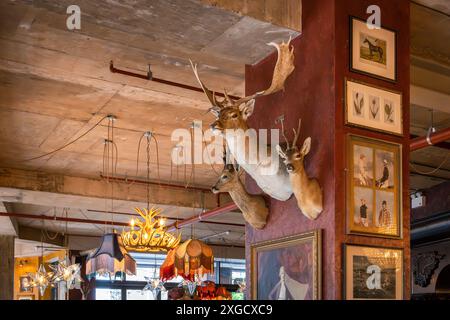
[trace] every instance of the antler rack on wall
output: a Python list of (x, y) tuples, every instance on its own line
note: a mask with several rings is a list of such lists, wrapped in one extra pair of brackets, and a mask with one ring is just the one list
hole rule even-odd
[[(203, 89), (201, 88), (188, 85), (171, 81), (153, 77), (153, 72), (152, 74), (150, 63), (148, 67), (149, 69), (146, 75), (132, 72), (127, 70), (119, 69), (114, 66), (113, 59), (110, 62), (110, 68), (109, 68), (112, 73), (118, 73), (124, 75), (152, 81), (160, 83), (167, 85), (181, 88), (189, 90), (203, 93)], [(215, 92), (216, 96), (225, 97), (225, 95), (220, 92)], [(240, 97), (230, 95), (228, 96), (234, 99), (240, 99)]]

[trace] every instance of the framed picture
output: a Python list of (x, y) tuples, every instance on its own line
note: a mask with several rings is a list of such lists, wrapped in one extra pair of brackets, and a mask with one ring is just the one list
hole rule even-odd
[(31, 277), (29, 276), (20, 276), (19, 281), (19, 291), (22, 292), (31, 292), (32, 290), (31, 285), (30, 287), (31, 281)]
[(252, 290), (251, 295), (252, 299), (263, 300), (317, 300), (321, 299), (321, 230), (314, 231), (294, 236), (256, 244), (251, 247), (251, 262)]
[(396, 32), (382, 27), (379, 29), (369, 29), (365, 20), (353, 17), (350, 17), (350, 70), (393, 82), (397, 81), (396, 50)]
[(34, 295), (20, 295), (22, 296), (18, 296), (18, 300), (34, 300)]
[(348, 300), (399, 300), (403, 299), (403, 250), (399, 249), (354, 245), (344, 245), (344, 297)]
[(345, 79), (345, 113), (346, 124), (367, 128), (377, 131), (398, 135), (403, 135), (403, 124), (402, 93), (384, 89), (352, 80)]
[(347, 183), (347, 212), (346, 217), (348, 233), (353, 234), (368, 235), (382, 237), (400, 238), (402, 221), (401, 198), (401, 149), (400, 145), (353, 135), (349, 135), (347, 143), (348, 178)]

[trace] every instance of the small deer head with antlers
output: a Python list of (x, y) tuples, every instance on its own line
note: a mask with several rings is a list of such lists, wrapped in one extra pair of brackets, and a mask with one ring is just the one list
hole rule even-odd
[(254, 228), (259, 229), (263, 229), (267, 223), (268, 211), (264, 198), (258, 195), (251, 195), (246, 191), (244, 186), (240, 180), (240, 176), (243, 171), (238, 169), (232, 164), (226, 164), (226, 159), (224, 159), (224, 167), (220, 176), (216, 184), (212, 188), (212, 193), (228, 192), (233, 200), (240, 209), (242, 211), (244, 219)]
[(310, 152), (311, 146), (311, 137), (306, 138), (301, 149), (298, 148), (296, 144), (300, 133), (301, 125), (301, 120), (300, 118), (297, 131), (293, 128), (294, 138), (292, 145), (290, 147), (288, 140), (285, 135), (284, 126), (282, 121), (282, 134), (287, 144), (286, 150), (283, 150), (278, 144), (276, 148), (280, 156), (284, 162), (289, 175), (293, 192), (296, 197), (298, 205), (303, 214), (310, 219), (316, 219), (323, 210), (323, 197), (321, 188), (317, 180), (309, 178), (305, 170), (304, 163), (305, 156)]
[(209, 111), (215, 115), (217, 119), (210, 127), (217, 133), (222, 133), (227, 129), (248, 129), (246, 121), (253, 112), (256, 98), (274, 93), (284, 89), (284, 84), (287, 78), (294, 70), (294, 57), (293, 50), (290, 46), (291, 39), (286, 43), (277, 44), (272, 42), (268, 44), (275, 47), (278, 53), (278, 57), (270, 87), (265, 90), (261, 91), (249, 96), (239, 99), (231, 99), (224, 89), (224, 100), (218, 100), (215, 93), (207, 88), (201, 80), (198, 74), (197, 66), (191, 62), (192, 68), (198, 82), (202, 88), (208, 99), (211, 104)]

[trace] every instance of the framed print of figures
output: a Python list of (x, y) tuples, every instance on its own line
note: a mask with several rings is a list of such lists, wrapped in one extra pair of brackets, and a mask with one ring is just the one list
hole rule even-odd
[(393, 82), (397, 81), (396, 54), (396, 32), (383, 28), (370, 30), (365, 21), (351, 16), (350, 21), (350, 67), (351, 71), (357, 72), (369, 75), (374, 77)]
[(321, 299), (321, 230), (314, 231), (290, 237), (255, 244), (251, 248), (251, 284), (252, 288), (250, 297), (254, 300), (317, 300)]
[(351, 234), (358, 234), (385, 237), (400, 238), (402, 221), (401, 208), (401, 145), (393, 144), (357, 136), (349, 135), (347, 146), (348, 175), (347, 206), (347, 232)]
[(403, 250), (387, 248), (353, 245), (344, 245), (344, 295), (347, 300), (399, 300), (403, 299)]
[(345, 88), (345, 104), (346, 124), (367, 128), (377, 131), (398, 135), (403, 135), (402, 102), (402, 93), (391, 91), (352, 80), (346, 79)]

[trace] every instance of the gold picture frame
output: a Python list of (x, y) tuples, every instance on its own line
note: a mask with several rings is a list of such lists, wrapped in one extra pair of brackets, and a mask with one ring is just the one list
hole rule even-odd
[(347, 300), (400, 300), (404, 298), (404, 273), (403, 248), (394, 248), (371, 246), (348, 244), (344, 244), (343, 254), (344, 256), (344, 262), (343, 297)]
[(402, 158), (401, 153), (402, 145), (355, 135), (348, 135), (347, 140), (347, 208), (346, 218), (348, 234), (368, 235), (372, 236), (398, 239), (402, 237), (402, 179), (401, 164)]
[(376, 131), (401, 136), (403, 136), (403, 117), (402, 94), (401, 92), (390, 90), (351, 79), (345, 78), (345, 124), (358, 127), (365, 128)]
[[(322, 296), (321, 283), (322, 276), (321, 265), (322, 248), (321, 229), (292, 236), (258, 243), (251, 246), (251, 300), (320, 300)], [(294, 262), (296, 263), (286, 263), (286, 261)], [(279, 288), (287, 288), (283, 291)]]
[(397, 35), (395, 31), (384, 27), (369, 29), (366, 21), (362, 19), (350, 16), (350, 70), (354, 72), (360, 73), (391, 82), (397, 82)]

